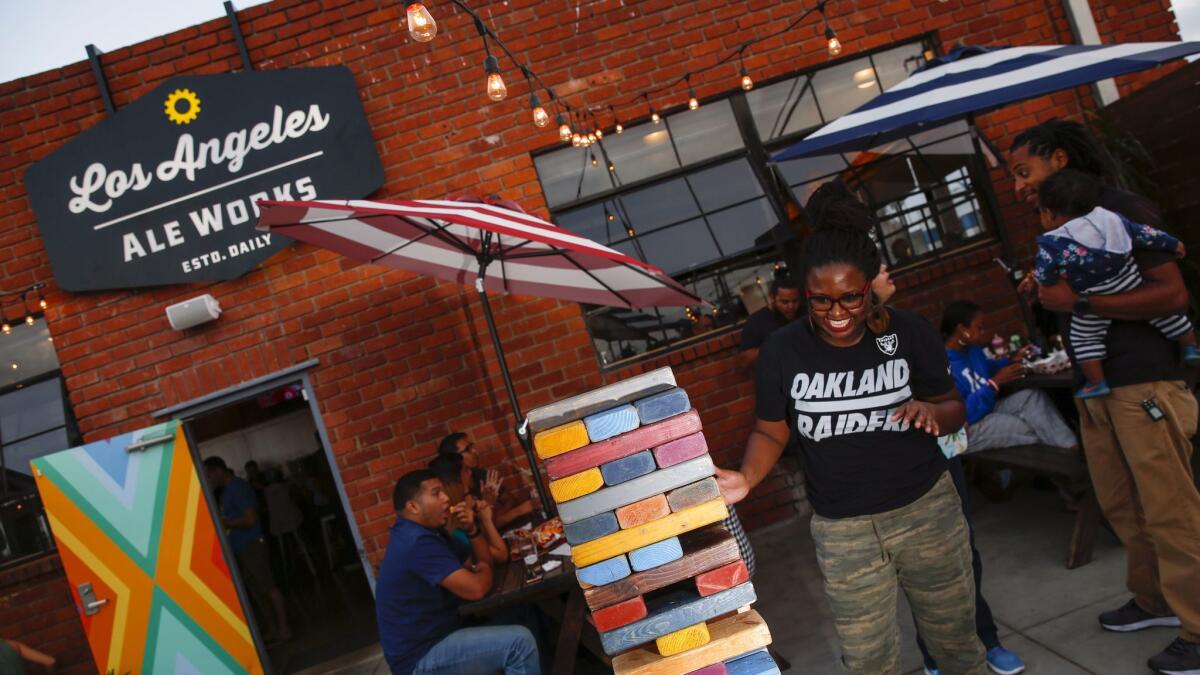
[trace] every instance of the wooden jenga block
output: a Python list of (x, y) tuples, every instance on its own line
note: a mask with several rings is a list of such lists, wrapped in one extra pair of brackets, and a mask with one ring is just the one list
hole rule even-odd
[(692, 407), (685, 391), (679, 388), (673, 388), (633, 402), (636, 408), (642, 424), (650, 424), (687, 411)]
[[(772, 641), (765, 620), (755, 611), (750, 611), (720, 619), (709, 624), (710, 640), (706, 645), (669, 657), (660, 656), (656, 650), (647, 646), (640, 647), (614, 657), (611, 662), (615, 675), (673, 675), (695, 671), (710, 675), (707, 667), (767, 646)], [(718, 670), (711, 673), (725, 672)]]
[(604, 479), (604, 484), (611, 486), (616, 485), (653, 472), (658, 468), (651, 452), (647, 450), (599, 466)]
[(671, 511), (665, 495), (660, 494), (617, 509), (615, 513), (621, 529), (630, 529), (667, 516)]
[[(698, 432), (661, 444), (654, 448), (653, 452), (657, 463), (659, 467), (665, 468), (708, 453), (708, 447), (703, 433)], [(665, 423), (673, 417), (658, 424)]]
[(747, 583), (706, 598), (699, 597), (694, 590), (676, 591), (647, 602), (648, 617), (600, 635), (602, 646), (606, 654), (612, 655), (646, 643), (673, 632), (736, 610), (743, 605), (754, 602), (756, 598), (752, 584)]
[(583, 421), (588, 431), (588, 435), (591, 442), (599, 442), (637, 428), (641, 424), (637, 411), (632, 405), (626, 404), (584, 417)]
[(597, 631), (604, 632), (615, 629), (646, 617), (647, 611), (643, 596), (638, 596), (617, 604), (591, 613)]
[(727, 675), (727, 671), (723, 662), (718, 662), (686, 673), (686, 675)]
[(572, 556), (576, 566), (587, 566), (679, 534), (722, 520), (729, 515), (723, 500), (718, 499), (695, 507), (671, 514), (663, 518), (638, 527), (619, 531), (580, 545), (572, 547)]
[(710, 456), (705, 455), (669, 468), (660, 470), (610, 487), (606, 487), (572, 501), (560, 504), (559, 515), (564, 523), (571, 523), (607, 511), (613, 511), (618, 508), (702, 479), (711, 476), (716, 472)]
[(679, 560), (642, 572), (632, 574), (628, 577), (606, 586), (586, 589), (584, 595), (587, 604), (593, 611), (667, 586), (740, 559), (740, 553), (735, 539), (722, 524), (715, 524), (679, 536), (684, 554)]
[[(749, 574), (745, 561), (739, 560), (700, 574), (695, 577), (698, 594), (705, 597), (749, 581)], [(631, 564), (631, 568), (635, 570), (639, 569)]]
[(545, 465), (547, 474), (552, 479), (564, 477), (651, 448), (669, 443), (676, 439), (700, 432), (701, 426), (699, 415), (694, 410), (651, 425), (642, 426), (628, 432), (546, 460)]
[(576, 570), (576, 575), (579, 580), (595, 587), (603, 586), (628, 576), (631, 572), (627, 559), (624, 555), (619, 555), (585, 566), (579, 566)]
[(726, 671), (729, 675), (780, 675), (780, 671), (767, 649), (759, 649), (747, 654), (725, 661)]
[(702, 622), (682, 629), (656, 639), (656, 648), (661, 656), (671, 656), (707, 644), (710, 640), (710, 634), (706, 624)]
[(528, 411), (527, 418), (531, 431), (535, 433), (576, 420), (597, 412), (639, 399), (675, 386), (675, 380), (672, 370), (668, 367), (664, 367), (543, 406)]
[(639, 572), (648, 570), (676, 560), (682, 557), (682, 549), (678, 537), (673, 537), (632, 551), (628, 555), (630, 566), (633, 571)]
[(564, 534), (569, 544), (574, 545), (580, 544), (614, 532), (621, 528), (617, 516), (614, 512), (604, 512), (583, 520), (564, 525)]
[(537, 433), (534, 437), (534, 447), (539, 457), (544, 459), (580, 448), (588, 444), (589, 440), (586, 427), (582, 421), (576, 421)]
[(552, 496), (557, 503), (566, 502), (596, 491), (604, 485), (603, 477), (599, 469), (594, 468), (580, 473), (550, 482), (549, 487)]
[(720, 491), (716, 479), (711, 477), (670, 491), (666, 494), (669, 506), (672, 511), (678, 511), (720, 497)]

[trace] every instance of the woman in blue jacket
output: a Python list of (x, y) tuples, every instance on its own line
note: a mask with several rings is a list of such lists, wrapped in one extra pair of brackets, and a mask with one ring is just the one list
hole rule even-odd
[(1077, 439), (1045, 393), (1037, 388), (1024, 389), (1002, 398), (999, 394), (1001, 387), (1022, 377), (1024, 372), (1020, 362), (1025, 355), (1024, 350), (1017, 353), (1015, 361), (1010, 363), (1009, 359), (989, 359), (982, 348), (991, 341), (984, 327), (984, 315), (980, 306), (970, 301), (959, 300), (951, 303), (944, 311), (941, 327), (953, 379), (965, 402), (968, 434), (968, 452), (999, 448), (1037, 444), (1061, 448), (1071, 448), (1077, 446)]

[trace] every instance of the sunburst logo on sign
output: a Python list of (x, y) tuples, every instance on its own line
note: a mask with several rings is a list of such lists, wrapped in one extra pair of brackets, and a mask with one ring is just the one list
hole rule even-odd
[(165, 115), (176, 124), (188, 124), (197, 119), (201, 109), (199, 97), (189, 89), (176, 89), (165, 99)]

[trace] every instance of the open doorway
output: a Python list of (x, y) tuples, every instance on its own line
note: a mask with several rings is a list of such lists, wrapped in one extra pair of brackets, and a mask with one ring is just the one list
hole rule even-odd
[[(245, 512), (238, 504), (253, 504), (255, 518), (229, 521), (226, 537), (250, 604), (250, 614), (266, 644), (271, 670), (279, 675), (310, 669), (377, 642), (373, 591), (360, 557), (335, 466), (324, 445), (304, 381), (298, 380), (254, 392), (182, 418), (190, 439), (215, 494), (211, 503), (225, 516), (227, 511)], [(222, 464), (229, 474), (214, 481), (213, 476)]]

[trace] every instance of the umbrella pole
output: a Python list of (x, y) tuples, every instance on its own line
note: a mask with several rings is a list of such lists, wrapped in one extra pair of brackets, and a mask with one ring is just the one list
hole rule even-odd
[(484, 314), (512, 410), (515, 416), (516, 432), (531, 468), (531, 472), (543, 511), (549, 515), (554, 515), (556, 511), (543, 484), (535, 456), (528, 433), (524, 428), (524, 416), (519, 406), (514, 387), (497, 330), (486, 292), (483, 285), (483, 266), (475, 286), (484, 310)]

